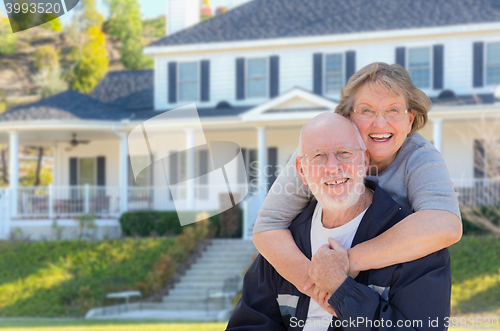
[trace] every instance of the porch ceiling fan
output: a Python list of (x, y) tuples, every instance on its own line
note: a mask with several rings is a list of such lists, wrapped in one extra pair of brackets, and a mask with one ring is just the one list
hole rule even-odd
[(91, 141), (87, 140), (78, 140), (76, 139), (76, 135), (74, 132), (72, 135), (73, 138), (70, 140), (69, 144), (73, 147), (75, 147), (80, 144), (87, 144)]

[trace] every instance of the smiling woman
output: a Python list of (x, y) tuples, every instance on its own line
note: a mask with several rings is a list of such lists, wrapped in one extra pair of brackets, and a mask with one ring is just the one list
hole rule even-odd
[[(417, 259), (455, 243), (461, 238), (462, 231), (458, 203), (451, 179), (441, 154), (424, 138), (416, 132), (425, 125), (432, 104), (429, 98), (413, 84), (407, 71), (397, 64), (391, 65), (376, 62), (366, 66), (353, 75), (342, 90), (340, 101), (335, 111), (355, 123), (368, 150), (370, 160), (369, 179), (378, 183), (397, 203), (416, 212), (376, 238), (349, 249), (349, 274), (354, 277), (361, 271), (380, 268)], [(309, 204), (310, 192), (301, 184), (295, 171), (285, 169), (270, 190), (254, 227), (254, 243), (261, 253), (275, 268), (284, 277), (305, 293), (316, 298), (321, 304), (328, 295), (309, 281), (308, 273), (310, 262), (296, 246), (287, 228), (292, 220)], [(273, 188), (281, 192), (283, 187), (296, 187), (291, 194), (276, 194)], [(286, 167), (294, 167), (295, 155)]]

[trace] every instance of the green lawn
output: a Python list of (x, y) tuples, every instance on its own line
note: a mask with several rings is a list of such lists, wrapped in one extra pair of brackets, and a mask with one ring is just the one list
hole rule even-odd
[(483, 236), (464, 236), (460, 242), (450, 247), (452, 280), (453, 281), (451, 302), (452, 306), (452, 315), (473, 315), (482, 314), (486, 316), (495, 316), (500, 318), (500, 239), (498, 238)]
[(96, 241), (58, 241), (36, 242), (0, 242), (0, 317), (80, 317), (91, 307), (101, 305), (105, 294), (112, 291), (135, 288), (136, 283), (144, 280), (148, 271), (153, 270), (153, 266), (161, 254), (167, 251), (174, 243), (173, 239), (157, 238), (110, 240)]

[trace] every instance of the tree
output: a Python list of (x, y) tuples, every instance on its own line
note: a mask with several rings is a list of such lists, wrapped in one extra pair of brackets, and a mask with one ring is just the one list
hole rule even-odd
[(67, 82), (63, 78), (62, 69), (58, 66), (52, 68), (48, 67), (43, 68), (36, 74), (32, 78), (35, 83), (38, 87), (40, 95), (44, 98), (54, 95), (67, 90), (68, 86)]
[(8, 18), (2, 16), (0, 11), (0, 55), (10, 55), (15, 53), (17, 45), (17, 34), (13, 33), (10, 27)]
[(77, 7), (76, 17), (74, 22), (80, 27), (80, 31), (86, 31), (92, 27), (97, 27), (100, 29), (104, 21), (104, 17), (96, 10), (95, 0), (82, 0), (79, 7)]
[(59, 18), (57, 18), (41, 25), (39, 26), (45, 29), (52, 30), (56, 32), (61, 32), (63, 29), (63, 27)]
[(143, 55), (142, 50), (144, 44), (142, 36), (142, 21), (140, 15), (140, 7), (137, 0), (106, 0), (106, 3), (109, 5), (110, 15), (108, 23), (109, 34), (120, 40), (122, 44), (120, 48), (121, 61), (127, 69), (139, 69), (152, 66), (152, 59)]
[(108, 69), (109, 63), (108, 55), (105, 46), (105, 37), (103, 32), (95, 26), (92, 26), (86, 32), (86, 40), (80, 52), (78, 49), (73, 51), (73, 57), (77, 59), (77, 63), (73, 70), (71, 87), (76, 90), (83, 93), (89, 93), (105, 75)]
[(74, 47), (70, 54), (73, 64), (70, 76), (71, 83), (71, 87), (76, 90), (83, 93), (89, 93), (105, 75), (108, 69), (109, 63), (108, 55), (105, 45), (105, 36), (101, 29), (104, 18), (95, 8), (95, 0), (82, 0), (74, 21), (74, 26), (69, 30), (77, 30), (76, 42), (78, 45)]
[(34, 65), (40, 72), (43, 68), (47, 68), (51, 69), (59, 66), (59, 55), (56, 49), (51, 45), (41, 45), (34, 53), (35, 60)]
[(156, 38), (165, 36), (166, 19), (165, 15), (162, 15), (156, 18), (146, 19), (142, 22), (143, 26), (143, 37), (148, 38)]

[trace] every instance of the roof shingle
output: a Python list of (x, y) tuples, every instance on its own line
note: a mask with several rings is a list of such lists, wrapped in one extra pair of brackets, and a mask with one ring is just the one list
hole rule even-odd
[(254, 0), (235, 9), (150, 44), (149, 46), (168, 46), (193, 44), (298, 37), (329, 35), (390, 30), (458, 25), (477, 23), (500, 22), (500, 1), (493, 0), (348, 0)]

